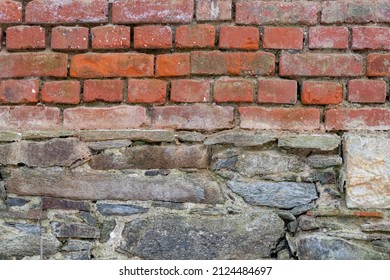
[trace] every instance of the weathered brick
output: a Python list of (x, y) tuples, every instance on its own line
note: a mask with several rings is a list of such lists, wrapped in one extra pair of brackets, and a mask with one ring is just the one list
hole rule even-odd
[(387, 86), (385, 81), (381, 80), (350, 80), (348, 83), (348, 101), (352, 102), (363, 103), (384, 103), (386, 99)]
[(67, 71), (68, 57), (66, 54), (54, 53), (17, 53), (11, 54), (5, 53), (7, 54), (0, 54), (0, 66), (1, 64), (0, 78), (25, 77), (29, 77), (33, 76), (38, 77), (67, 77)]
[(84, 87), (83, 98), (85, 102), (103, 101), (106, 102), (121, 102), (123, 98), (123, 84), (122, 80), (116, 79), (112, 80), (84, 80)]
[(196, 24), (192, 25), (188, 25), (180, 26), (176, 28), (176, 48), (210, 48), (214, 47), (216, 34), (216, 30), (214, 26), (209, 24)]
[(88, 50), (88, 45), (89, 29), (85, 27), (56, 27), (52, 29), (51, 40), (51, 48), (54, 50)]
[(167, 89), (167, 82), (162, 80), (152, 79), (141, 79), (143, 80), (135, 79), (128, 79), (128, 93), (127, 102), (134, 103), (153, 103), (160, 104), (165, 103), (166, 99)]
[(185, 53), (177, 53), (175, 54), (168, 54), (158, 55), (156, 61), (156, 77), (173, 76), (185, 76), (190, 74), (190, 55)]
[(45, 103), (51, 103), (74, 104), (78, 104), (80, 101), (80, 81), (52, 81), (50, 82), (45, 82), (43, 86), (41, 94), (42, 96), (42, 101)]
[(390, 129), (390, 111), (386, 109), (382, 108), (366, 108), (362, 109), (331, 109), (325, 112), (325, 126), (327, 130), (362, 130), (366, 129), (373, 130), (386, 130)]
[(10, 50), (31, 49), (44, 49), (46, 46), (45, 35), (45, 29), (41, 27), (37, 26), (16, 26), (14, 27), (10, 27), (7, 29), (6, 40), (6, 48)]
[(309, 48), (314, 49), (347, 49), (349, 40), (349, 32), (347, 27), (321, 26), (318, 26), (309, 28)]
[(272, 108), (250, 107), (240, 107), (239, 110), (241, 122), (240, 127), (248, 129), (261, 129), (294, 130), (316, 130), (320, 128), (320, 110), (313, 108)]
[(154, 26), (148, 25), (150, 26), (139, 26), (134, 28), (134, 48), (139, 49), (168, 49), (172, 47), (172, 29), (168, 26)]
[(60, 108), (37, 106), (18, 106), (16, 107), (0, 107), (0, 129), (21, 130), (46, 130), (59, 129), (60, 125)]
[(196, 21), (216, 21), (231, 20), (232, 16), (232, 0), (197, 0), (196, 11)]
[(316, 54), (312, 53), (302, 54), (291, 54), (283, 53), (280, 58), (279, 66), (279, 72), (280, 76), (323, 76), (338, 77), (359, 76), (363, 74), (363, 60), (362, 56), (353, 54)]
[(106, 108), (91, 108), (83, 107), (64, 109), (64, 128), (67, 129), (77, 130), (90, 129), (123, 129), (138, 128), (149, 123), (149, 120), (146, 114), (146, 109), (139, 106), (128, 106), (123, 105), (119, 106)]
[(274, 74), (275, 66), (275, 54), (264, 52), (256, 52), (252, 53), (248, 52), (232, 52), (232, 53), (216, 51), (195, 51), (191, 53), (191, 74), (212, 75), (262, 75), (266, 76)]
[(109, 25), (107, 26), (102, 26), (91, 28), (92, 42), (92, 49), (126, 49), (130, 48), (130, 27), (125, 26), (113, 25)]
[(70, 77), (89, 78), (112, 77), (134, 77), (153, 76), (154, 66), (154, 59), (153, 55), (133, 53), (92, 53), (88, 54), (79, 54), (72, 57), (70, 68)]
[(26, 9), (26, 23), (75, 23), (104, 22), (108, 22), (108, 1), (104, 0), (69, 0), (65, 1), (61, 0), (35, 0), (27, 2)]
[(0, 84), (0, 103), (33, 103), (38, 102), (39, 84), (39, 79), (29, 79), (27, 80), (3, 80)]
[(257, 24), (261, 25), (268, 24), (300, 24), (313, 25), (317, 23), (317, 15), (321, 7), (320, 3), (305, 1), (284, 2), (276, 1), (260, 1), (256, 0), (250, 1), (243, 1), (241, 0), (236, 3), (236, 23), (243, 24)]
[(0, 0), (0, 23), (17, 23), (22, 21), (22, 4), (20, 1)]
[(293, 80), (271, 79), (259, 79), (258, 82), (258, 95), (257, 102), (262, 103), (290, 104), (295, 104), (297, 100), (297, 81)]
[(253, 102), (254, 90), (254, 82), (248, 79), (230, 78), (221, 78), (216, 80), (214, 84), (214, 102)]
[(112, 19), (114, 23), (187, 23), (192, 21), (194, 10), (194, 4), (193, 0), (164, 0), (154, 1), (132, 0), (118, 0), (113, 3), (112, 12)]
[(174, 106), (156, 107), (152, 108), (151, 117), (152, 115), (152, 126), (158, 128), (188, 129), (189, 130), (203, 130), (210, 131), (220, 129), (224, 129), (233, 127), (234, 117), (234, 111), (233, 107), (228, 107), (201, 105), (195, 105), (191, 106)]
[(378, 0), (374, 1), (368, 0), (346, 0), (342, 1), (325, 1), (323, 4), (321, 19), (321, 22), (326, 23), (358, 23), (381, 22), (390, 22), (389, 12), (390, 6), (389, 1), (385, 0)]
[(385, 76), (390, 76), (390, 63), (389, 65), (390, 59), (390, 54), (374, 54), (372, 53), (367, 56), (367, 76), (372, 76), (376, 77)]
[(271, 49), (302, 49), (303, 45), (303, 31), (301, 28), (287, 27), (265, 27), (264, 30), (263, 47)]
[(303, 104), (325, 105), (332, 104), (338, 104), (342, 102), (343, 98), (343, 89), (341, 84), (335, 82), (313, 81), (304, 81), (302, 87), (301, 96), (301, 100)]
[(234, 49), (253, 50), (257, 50), (259, 47), (259, 39), (260, 41), (259, 29), (255, 27), (237, 26), (220, 26), (219, 49)]
[(352, 29), (352, 49), (359, 50), (367, 49), (370, 50), (390, 50), (390, 28), (386, 27), (370, 27), (356, 27)]
[(170, 100), (173, 102), (206, 102), (210, 101), (210, 80), (196, 80), (182, 79), (180, 80), (173, 80), (171, 83), (171, 89)]

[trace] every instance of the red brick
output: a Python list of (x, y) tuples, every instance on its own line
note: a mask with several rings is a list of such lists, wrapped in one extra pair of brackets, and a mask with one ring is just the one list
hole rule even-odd
[(221, 26), (220, 31), (219, 48), (224, 49), (236, 49), (253, 50), (257, 50), (259, 47), (259, 39), (260, 41), (259, 29), (255, 27), (235, 26)]
[(196, 24), (192, 25), (188, 25), (180, 26), (176, 28), (176, 48), (210, 48), (214, 47), (216, 34), (216, 30), (213, 25), (205, 24)]
[(293, 80), (271, 79), (259, 79), (258, 82), (258, 95), (257, 102), (262, 103), (290, 104), (295, 104), (297, 100), (297, 81)]
[(50, 82), (45, 82), (43, 86), (41, 94), (42, 96), (42, 102), (47, 103), (51, 103), (74, 104), (78, 104), (80, 101), (80, 81), (52, 81)]
[(390, 54), (374, 54), (372, 53), (367, 56), (367, 71), (366, 75), (369, 76), (373, 76), (377, 77), (384, 76), (390, 76)]
[(215, 81), (214, 88), (214, 102), (253, 102), (254, 90), (254, 82), (248, 79), (230, 78), (223, 77)]
[(232, 20), (232, 0), (197, 0), (196, 11), (196, 19), (199, 21), (211, 21)]
[(199, 105), (185, 106), (176, 106), (154, 107), (153, 106), (151, 114), (152, 120), (152, 126), (156, 128), (170, 128), (175, 129), (198, 130), (212, 131), (215, 130), (232, 128), (234, 124), (234, 108), (229, 106), (215, 106), (203, 105), (197, 104)]
[(7, 29), (6, 44), (6, 48), (10, 50), (27, 49), (45, 49), (46, 42), (45, 41), (45, 29), (41, 27), (37, 26), (16, 26), (14, 27), (10, 27)]
[(3, 38), (2, 34), (3, 36), (2, 31), (2, 30), (0, 27), (0, 51), (2, 47)]
[(338, 77), (359, 76), (363, 74), (363, 60), (362, 56), (353, 54), (322, 54), (317, 53), (295, 54), (291, 54), (283, 53), (280, 58), (279, 67), (279, 72), (280, 76), (323, 76)]
[(173, 80), (171, 83), (171, 89), (170, 100), (173, 102), (206, 102), (210, 101), (210, 80), (195, 80), (183, 79), (181, 80)]
[(112, 13), (113, 23), (188, 23), (192, 21), (194, 10), (194, 0), (163, 0), (155, 1), (133, 0), (118, 0), (113, 2)]
[(356, 27), (352, 29), (352, 49), (359, 50), (367, 49), (372, 50), (390, 50), (390, 28), (386, 27)]
[(22, 3), (18, 1), (2, 0), (0, 0), (0, 23), (18, 23), (22, 21)]
[(352, 102), (363, 103), (384, 103), (386, 99), (387, 86), (385, 81), (379, 80), (350, 80), (348, 83), (348, 101)]
[(325, 124), (326, 130), (363, 130), (367, 129), (374, 130), (390, 130), (390, 112), (388, 109), (380, 108), (367, 108), (363, 109), (331, 109), (325, 112)]
[(190, 55), (183, 53), (177, 53), (175, 54), (168, 54), (158, 55), (156, 61), (156, 76), (160, 77), (165, 76), (185, 76), (190, 74)]
[(329, 26), (331, 27), (323, 26), (318, 26), (316, 27), (311, 27), (309, 30), (309, 48), (314, 49), (347, 49), (349, 40), (349, 32), (347, 27), (339, 27)]
[(305, 1), (284, 2), (276, 1), (260, 1), (255, 0), (251, 1), (240, 1), (236, 3), (236, 23), (241, 24), (257, 24), (261, 25), (268, 24), (299, 24), (312, 25), (317, 23), (317, 16), (321, 7), (320, 3)]
[(84, 87), (83, 98), (85, 102), (103, 101), (106, 102), (121, 102), (123, 98), (123, 81), (118, 79), (112, 80), (84, 80)]
[(54, 50), (88, 50), (88, 42), (89, 32), (88, 28), (82, 27), (56, 27), (52, 29), (51, 40), (51, 48)]
[(39, 84), (39, 79), (29, 79), (27, 80), (3, 80), (0, 84), (0, 103), (34, 103), (38, 102)]
[(126, 49), (130, 48), (130, 27), (115, 25), (117, 26), (108, 25), (110, 26), (102, 26), (91, 28), (92, 40), (92, 49)]
[(247, 129), (264, 129), (287, 130), (316, 130), (320, 128), (320, 110), (313, 108), (272, 108), (250, 107), (240, 107), (239, 110), (241, 122), (240, 127)]
[(341, 84), (333, 82), (313, 81), (305, 81), (302, 86), (301, 99), (303, 104), (325, 105), (332, 104), (338, 104), (342, 102), (343, 98), (343, 89)]
[(265, 27), (264, 30), (263, 47), (273, 49), (302, 49), (303, 45), (303, 31), (301, 28), (283, 27)]
[(274, 74), (275, 66), (275, 54), (264, 52), (232, 52), (232, 53), (216, 51), (195, 51), (191, 53), (191, 74), (212, 75), (262, 75), (266, 76)]
[(146, 113), (146, 109), (139, 106), (131, 106), (121, 105), (121, 106), (102, 108), (97, 108), (83, 107), (64, 109), (64, 128), (69, 130), (100, 129), (126, 129), (139, 128), (150, 123)]
[(368, 0), (345, 0), (341, 1), (327, 1), (323, 3), (323, 7), (322, 11), (321, 22), (326, 23), (358, 23), (381, 22), (390, 22), (390, 19), (388, 11), (390, 10), (390, 2), (387, 0), (378, 0), (374, 1)]
[(68, 56), (65, 54), (55, 53), (51, 53), (28, 53), (0, 54), (0, 66), (1, 64), (0, 78), (17, 77), (28, 77), (33, 76), (42, 77), (46, 77), (50, 76), (55, 77), (66, 77), (67, 75)]
[(134, 48), (139, 49), (168, 49), (172, 47), (172, 32), (170, 27), (166, 26), (140, 26), (134, 28)]
[(153, 103), (160, 104), (165, 103), (166, 99), (167, 87), (167, 82), (165, 81), (154, 79), (142, 79), (144, 80), (136, 79), (128, 79), (128, 94), (127, 101), (130, 103)]
[(2, 106), (4, 107), (0, 107), (0, 129), (7, 130), (45, 130), (60, 129), (60, 108), (37, 106), (24, 106), (8, 107)]
[(79, 54), (72, 57), (70, 68), (70, 77), (90, 78), (111, 77), (142, 77), (153, 76), (154, 68), (154, 56), (146, 54), (126, 53), (91, 53), (87, 54)]
[(77, 0), (35, 0), (27, 3), (26, 8), (26, 23), (79, 23), (102, 22), (108, 22), (108, 1), (106, 0), (83, 1)]

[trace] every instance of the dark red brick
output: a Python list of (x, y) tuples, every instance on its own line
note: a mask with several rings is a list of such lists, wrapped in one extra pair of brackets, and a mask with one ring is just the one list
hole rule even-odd
[(162, 80), (152, 79), (128, 79), (128, 94), (127, 101), (130, 103), (153, 103), (160, 104), (165, 103), (166, 99), (167, 89), (167, 82)]
[(123, 98), (123, 81), (118, 79), (112, 80), (84, 80), (84, 87), (83, 98), (85, 102), (103, 101), (106, 102), (121, 102)]
[(258, 82), (258, 100), (257, 98), (258, 103), (266, 103), (287, 104), (295, 104), (297, 100), (297, 81), (293, 80), (271, 79), (259, 79)]
[(29, 79), (27, 80), (3, 80), (0, 84), (0, 103), (34, 103), (38, 102), (39, 84), (39, 79)]
[(56, 27), (52, 29), (51, 40), (51, 48), (54, 50), (88, 50), (88, 42), (89, 32), (88, 28), (82, 27)]
[(92, 49), (126, 49), (130, 48), (130, 27), (124, 26), (112, 25), (107, 26), (102, 26), (91, 28), (92, 40)]

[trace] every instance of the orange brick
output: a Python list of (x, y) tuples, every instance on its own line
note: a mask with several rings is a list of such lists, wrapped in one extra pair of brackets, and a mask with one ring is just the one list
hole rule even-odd
[(80, 101), (80, 81), (52, 81), (44, 83), (42, 90), (42, 102), (47, 103), (52, 103), (73, 104), (78, 104)]
[(102, 26), (91, 28), (92, 40), (92, 49), (125, 49), (130, 48), (130, 27), (115, 25), (111, 25), (107, 26)]
[(22, 21), (22, 13), (23, 9), (22, 8), (22, 4), (20, 1), (0, 0), (0, 23), (17, 23)]
[(271, 49), (302, 49), (303, 45), (303, 31), (301, 28), (283, 27), (265, 27), (264, 30), (263, 47)]
[(172, 31), (170, 27), (166, 26), (140, 26), (134, 28), (134, 48), (139, 49), (168, 49), (172, 47)]
[(177, 27), (176, 32), (176, 48), (210, 48), (214, 47), (216, 34), (216, 30), (213, 25), (205, 24), (195, 24), (193, 25), (189, 25), (181, 26)]
[(313, 81), (304, 81), (302, 87), (301, 98), (303, 104), (326, 105), (331, 104), (338, 104), (342, 102), (343, 98), (343, 89), (341, 84), (333, 82)]
[(130, 103), (155, 103), (160, 104), (165, 103), (166, 99), (167, 86), (167, 82), (165, 81), (154, 79), (128, 79), (128, 94), (127, 101)]
[(123, 98), (123, 81), (118, 79), (112, 80), (85, 80), (84, 85), (84, 91), (83, 98), (85, 102), (103, 101), (106, 102), (121, 102)]
[(222, 26), (220, 29), (219, 48), (224, 49), (234, 49), (253, 50), (257, 50), (259, 47), (259, 29), (255, 27), (233, 26)]
[(160, 77), (167, 76), (185, 76), (190, 74), (190, 55), (183, 53), (178, 53), (176, 54), (166, 54), (157, 56), (156, 65), (156, 76)]
[(254, 82), (248, 79), (230, 78), (225, 78), (225, 77), (217, 80), (214, 85), (214, 102), (253, 102), (254, 88)]
[(210, 101), (210, 82), (207, 80), (195, 80), (183, 79), (181, 80), (175, 80), (171, 82), (171, 89), (170, 100), (173, 102), (206, 102)]
[(287, 104), (295, 104), (297, 100), (297, 81), (293, 80), (271, 79), (260, 79), (258, 82), (258, 100), (257, 98), (258, 103), (266, 103)]

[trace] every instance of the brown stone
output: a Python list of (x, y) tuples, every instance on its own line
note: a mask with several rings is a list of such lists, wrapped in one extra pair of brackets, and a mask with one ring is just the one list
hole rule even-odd
[(49, 197), (43, 197), (42, 200), (42, 209), (74, 209), (86, 211), (89, 211), (90, 209), (89, 205), (86, 202), (69, 200), (57, 198)]

